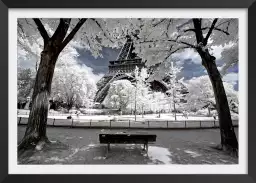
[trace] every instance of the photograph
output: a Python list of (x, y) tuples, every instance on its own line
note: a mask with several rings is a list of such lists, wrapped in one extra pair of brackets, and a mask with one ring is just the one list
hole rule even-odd
[(24, 17), (16, 18), (16, 30), (12, 30), (17, 36), (17, 69), (17, 97), (16, 104), (17, 120), (15, 124), (17, 128), (17, 165), (156, 165), (237, 165), (239, 157), (240, 120), (239, 109), (240, 98), (239, 84), (239, 46), (240, 42), (239, 29), (240, 22), (238, 18), (217, 17), (197, 17), (185, 18), (181, 17), (131, 18), (84, 17), (58, 18)]

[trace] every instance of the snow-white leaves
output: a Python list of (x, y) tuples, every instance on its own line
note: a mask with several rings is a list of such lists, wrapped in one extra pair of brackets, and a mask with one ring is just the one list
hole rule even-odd
[[(209, 105), (216, 104), (212, 86), (210, 81), (209, 76), (205, 75), (199, 77), (193, 78), (189, 80), (185, 83), (189, 93), (186, 96), (187, 104), (186, 106), (187, 110), (198, 110), (205, 106)], [(231, 108), (231, 102), (234, 103), (238, 104), (238, 92), (234, 90), (234, 89), (233, 85), (224, 81), (223, 83), (230, 106)]]
[[(198, 46), (196, 37), (194, 24), (192, 19), (145, 19), (143, 24), (140, 28), (139, 40), (136, 40), (136, 48), (135, 50), (142, 59), (147, 61), (146, 64), (150, 66), (168, 60), (171, 54), (180, 52), (188, 48), (195, 48)], [(212, 31), (209, 35), (208, 44), (202, 48), (209, 49), (213, 46), (223, 46), (230, 43), (238, 40), (238, 19), (218, 19)], [(214, 19), (200, 19), (201, 30), (205, 39), (207, 34), (208, 34)]]
[(186, 87), (188, 88), (188, 92), (189, 92), (186, 97), (187, 101), (187, 106), (185, 107), (189, 110), (198, 110), (207, 105), (208, 104), (215, 103), (215, 100), (213, 91), (211, 83), (209, 77), (205, 75), (200, 77), (190, 79), (187, 84)]
[[(56, 67), (53, 79), (52, 88), (52, 97), (54, 100), (63, 101), (63, 102), (71, 105), (75, 105), (88, 107), (93, 99), (95, 95), (97, 89), (95, 81), (91, 78), (89, 72), (88, 74), (88, 69), (89, 68), (84, 65), (78, 65), (76, 60), (67, 57), (66, 59), (60, 60), (57, 66)], [(61, 57), (64, 58), (66, 57)]]
[(109, 89), (108, 94), (105, 99), (103, 103), (107, 106), (106, 107), (118, 109), (122, 110), (126, 110), (127, 106), (132, 102), (134, 94), (135, 89), (131, 82), (128, 80), (117, 80), (110, 84), (110, 88)]
[(235, 43), (231, 44), (231, 46), (226, 47), (221, 54), (222, 58), (220, 58), (224, 61), (224, 65), (222, 67), (221, 71), (220, 71), (223, 77), (226, 73), (227, 73), (228, 69), (238, 64), (238, 43)]

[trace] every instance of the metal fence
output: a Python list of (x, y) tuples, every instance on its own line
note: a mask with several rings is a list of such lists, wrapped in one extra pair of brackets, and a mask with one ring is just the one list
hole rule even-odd
[[(205, 121), (197, 120), (172, 121), (133, 121), (129, 120), (125, 121), (101, 120), (86, 120), (80, 119), (82, 120), (76, 119), (62, 119), (48, 118), (47, 123), (48, 126), (59, 127), (69, 127), (74, 128), (78, 127), (85, 128), (134, 128), (155, 129), (172, 129), (179, 128), (177, 129), (196, 128), (219, 128), (219, 124), (218, 120), (214, 120), (210, 121), (210, 120)], [(17, 118), (18, 125), (26, 125), (28, 121), (28, 118), (20, 117)], [(233, 120), (233, 126), (236, 127), (238, 126), (238, 120)]]

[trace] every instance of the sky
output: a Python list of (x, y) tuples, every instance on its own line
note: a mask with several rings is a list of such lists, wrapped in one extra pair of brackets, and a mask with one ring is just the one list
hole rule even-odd
[[(102, 52), (103, 58), (98, 58), (96, 59), (92, 56), (91, 55), (89, 51), (80, 49), (78, 52), (80, 55), (78, 58), (80, 63), (82, 63), (91, 68), (92, 68), (92, 72), (96, 75), (102, 76), (106, 73), (108, 72), (108, 62), (112, 60), (116, 60), (120, 50), (108, 48), (103, 48)], [(188, 80), (194, 77), (198, 77), (203, 75), (207, 75), (205, 68), (201, 65), (201, 60), (199, 55), (192, 50), (187, 49), (187, 50), (183, 52), (178, 54), (178, 56), (180, 59), (180, 63), (179, 63), (183, 68), (180, 74), (180, 76), (184, 77), (184, 80)], [(233, 84), (235, 90), (238, 90), (238, 66), (234, 66), (228, 70), (228, 72), (223, 78), (223, 80), (232, 84)], [(217, 67), (223, 64), (221, 60), (221, 56), (222, 48), (220, 47), (214, 47), (212, 53), (216, 58)]]
[[(108, 72), (108, 65), (109, 61), (117, 60), (116, 59), (121, 49), (103, 48), (102, 52), (103, 58), (99, 57), (98, 58), (94, 58), (89, 51), (85, 49), (77, 48), (77, 52), (79, 53), (78, 60), (77, 58), (79, 64), (83, 64), (87, 66), (90, 77), (94, 79), (96, 82)], [(179, 65), (183, 67), (180, 74), (181, 77), (184, 77), (184, 80), (188, 80), (194, 77), (198, 77), (203, 75), (207, 75), (205, 68), (201, 65), (201, 59), (199, 55), (191, 49), (187, 49), (184, 51), (175, 55), (179, 58)], [(223, 78), (223, 80), (232, 84), (235, 90), (238, 90), (238, 67), (237, 65), (229, 69), (228, 72)], [(223, 49), (222, 47), (213, 47), (212, 53), (216, 58), (217, 66), (220, 66), (224, 63), (221, 59), (221, 53)], [(34, 69), (36, 60), (19, 60), (21, 66), (25, 68), (30, 68)]]

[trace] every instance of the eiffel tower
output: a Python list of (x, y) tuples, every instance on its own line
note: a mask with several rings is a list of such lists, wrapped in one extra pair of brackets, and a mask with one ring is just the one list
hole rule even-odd
[[(111, 83), (117, 80), (124, 79), (130, 80), (131, 82), (134, 78), (132, 76), (134, 69), (135, 71), (136, 65), (140, 70), (142, 67), (146, 67), (144, 61), (143, 63), (141, 58), (137, 57), (137, 55), (133, 52), (134, 48), (132, 40), (130, 36), (126, 36), (127, 40), (125, 44), (123, 46), (120, 52), (115, 61), (109, 61), (108, 69), (108, 73), (105, 74), (97, 83), (98, 90), (95, 97), (94, 101), (98, 103), (102, 103), (107, 95), (109, 88)], [(154, 90), (161, 90), (165, 92), (167, 88), (162, 82), (162, 84), (158, 81), (156, 82), (152, 82), (151, 85)]]

